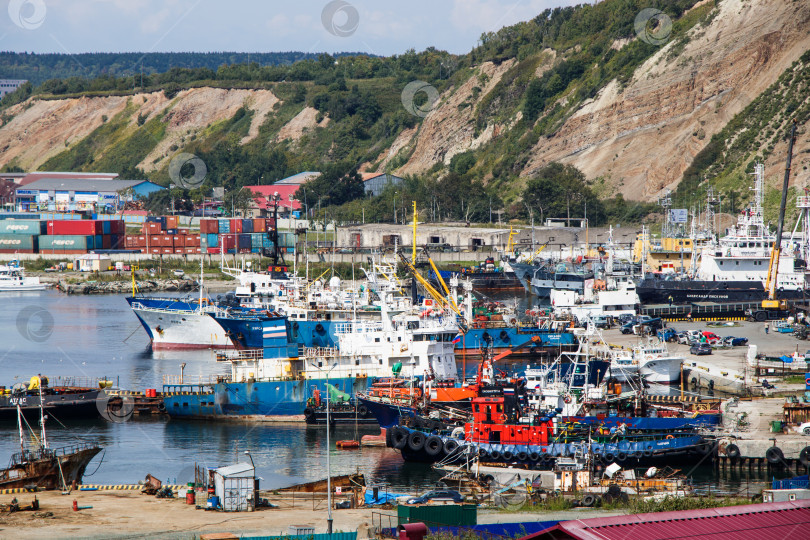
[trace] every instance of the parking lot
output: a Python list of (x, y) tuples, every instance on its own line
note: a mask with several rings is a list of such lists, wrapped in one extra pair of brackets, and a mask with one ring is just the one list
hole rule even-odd
[[(710, 331), (723, 338), (728, 336), (747, 337), (749, 345), (756, 345), (758, 353), (770, 356), (790, 355), (797, 351), (801, 354), (810, 349), (810, 340), (798, 340), (790, 334), (777, 333), (773, 328), (766, 335), (764, 323), (750, 322), (742, 322), (728, 323), (730, 326), (710, 326), (704, 322), (676, 322), (667, 324), (667, 328), (671, 328), (677, 331), (701, 330)], [(712, 355), (700, 356), (701, 360), (721, 368), (740, 370), (746, 366), (747, 345), (730, 348), (712, 348)], [(620, 346), (631, 347), (639, 343), (639, 336), (631, 334), (627, 335), (621, 334), (617, 326), (603, 333), (605, 339), (608, 343)], [(669, 351), (674, 354), (678, 354), (688, 359), (697, 357), (689, 353), (689, 345), (674, 343), (668, 343)]]

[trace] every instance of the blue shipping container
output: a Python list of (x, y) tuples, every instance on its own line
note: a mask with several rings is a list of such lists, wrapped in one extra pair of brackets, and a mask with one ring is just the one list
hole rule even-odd
[(94, 247), (91, 249), (102, 249), (103, 245), (103, 235), (95, 235), (94, 240)]
[(240, 249), (249, 249), (251, 246), (251, 234), (238, 234), (238, 243), (237, 247)]
[(273, 243), (272, 239), (266, 236), (263, 237), (262, 246), (265, 248), (272, 248), (274, 244)]
[(218, 234), (214, 233), (210, 233), (204, 236), (208, 237), (207, 238), (207, 246), (210, 247), (218, 247), (219, 245), (219, 238)]
[(230, 233), (230, 220), (228, 219), (220, 219), (218, 220), (219, 232), (222, 233)]
[(263, 240), (265, 236), (264, 234), (260, 233), (255, 233), (251, 234), (251, 246), (254, 247), (261, 247), (263, 244)]
[(242, 219), (242, 233), (252, 233), (254, 232), (253, 227), (253, 220), (251, 219)]
[(107, 220), (103, 220), (105, 221), (102, 221), (102, 234), (107, 235), (111, 234), (111, 222)]

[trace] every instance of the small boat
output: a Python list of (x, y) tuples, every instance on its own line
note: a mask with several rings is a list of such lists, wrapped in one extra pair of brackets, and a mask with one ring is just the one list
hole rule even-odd
[[(32, 433), (37, 441), (36, 448), (26, 450), (23, 425), (28, 425), (24, 418), (21, 406), (18, 404), (16, 408), (20, 440), (20, 452), (13, 454), (8, 467), (0, 470), (0, 489), (60, 489), (65, 490), (82, 482), (82, 478), (90, 461), (102, 450), (100, 446), (93, 444), (79, 444), (53, 449), (48, 447), (45, 425), (47, 417), (44, 412), (44, 407), (39, 407), (41, 432), (38, 438)], [(45, 399), (39, 399), (41, 404)]]
[(8, 265), (0, 265), (0, 292), (25, 291), (35, 291), (44, 290), (51, 286), (49, 284), (41, 283), (39, 277), (32, 277), (26, 276), (22, 265), (16, 260), (11, 260)]

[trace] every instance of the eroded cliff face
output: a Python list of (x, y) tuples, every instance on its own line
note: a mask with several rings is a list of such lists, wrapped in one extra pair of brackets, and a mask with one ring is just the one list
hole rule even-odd
[[(552, 160), (576, 165), (590, 178), (605, 176), (614, 187), (628, 199), (654, 200), (667, 188), (674, 189), (694, 157), (724, 125), (777, 79), (781, 73), (810, 48), (810, 3), (787, 0), (723, 0), (719, 4), (719, 12), (708, 26), (692, 29), (689, 42), (678, 55), (669, 54), (674, 44), (670, 42), (638, 69), (629, 84), (624, 89), (614, 82), (602, 90), (594, 100), (583, 105), (554, 136), (539, 141), (524, 172), (528, 175)], [(778, 159), (778, 148), (771, 160)]]

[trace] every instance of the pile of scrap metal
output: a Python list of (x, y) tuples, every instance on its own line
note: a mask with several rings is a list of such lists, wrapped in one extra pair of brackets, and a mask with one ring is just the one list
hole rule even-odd
[(174, 498), (174, 493), (171, 487), (163, 487), (162, 482), (151, 474), (147, 474), (147, 475), (141, 489), (141, 494), (153, 495), (157, 498)]

